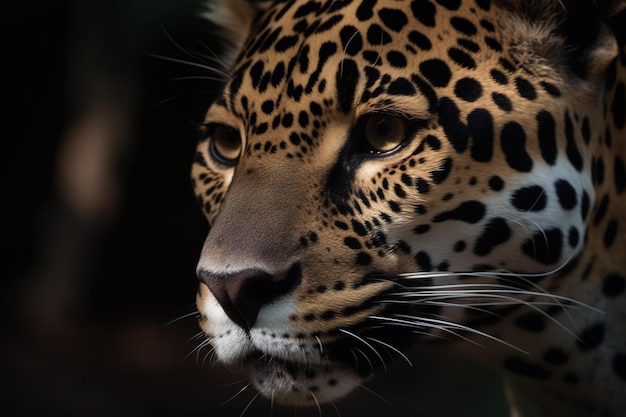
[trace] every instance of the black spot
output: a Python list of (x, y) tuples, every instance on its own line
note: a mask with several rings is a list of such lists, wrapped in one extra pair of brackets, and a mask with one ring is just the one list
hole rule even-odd
[(616, 157), (614, 161), (613, 171), (614, 175), (614, 181), (617, 192), (620, 193), (626, 188), (626, 170), (624, 162), (620, 157)]
[(272, 113), (274, 108), (274, 102), (271, 100), (267, 100), (262, 103), (261, 108), (264, 113), (268, 115)]
[(602, 289), (603, 293), (608, 297), (616, 297), (624, 293), (626, 286), (626, 279), (621, 275), (614, 273), (609, 273), (604, 279)]
[(250, 76), (252, 81), (252, 84), (255, 89), (258, 88), (261, 78), (264, 72), (264, 65), (263, 61), (259, 60), (250, 68), (249, 73)]
[(411, 82), (405, 78), (398, 78), (391, 82), (386, 92), (391, 95), (400, 95), (411, 96), (415, 95), (417, 91)]
[(376, 24), (371, 24), (367, 32), (367, 39), (369, 43), (373, 46), (377, 46), (384, 45), (390, 43), (392, 39), (389, 33), (383, 29), (380, 25)]
[(601, 323), (597, 323), (582, 331), (577, 342), (578, 347), (583, 351), (591, 350), (599, 346), (603, 342), (605, 335), (605, 325)]
[(419, 32), (414, 30), (409, 33), (408, 37), (409, 41), (415, 45), (419, 48), (425, 51), (432, 49), (432, 44), (427, 36)]
[(574, 128), (573, 123), (570, 116), (567, 111), (565, 114), (565, 122), (566, 144), (566, 154), (570, 162), (576, 170), (581, 171), (583, 167), (583, 162), (582, 157), (579, 151), (575, 142), (574, 132)]
[(367, 21), (373, 17), (373, 8), (376, 4), (378, 0), (363, 0), (359, 6), (356, 13), (357, 18), (361, 21)]
[(603, 237), (603, 242), (606, 249), (611, 248), (613, 244), (618, 231), (618, 224), (616, 220), (612, 220), (607, 224)]
[(476, 34), (477, 30), (476, 26), (471, 22), (463, 17), (459, 17), (455, 16), (450, 19), (452, 26), (459, 32), (463, 34), (468, 36), (472, 36)]
[(443, 61), (439, 59), (432, 59), (424, 61), (420, 65), (420, 72), (433, 86), (438, 87), (445, 87), (449, 83), (451, 76), (451, 72), (447, 64)]
[(533, 164), (532, 158), (527, 153), (525, 148), (526, 136), (523, 128), (518, 122), (508, 122), (503, 128), (501, 132), (501, 146), (508, 164), (511, 168), (521, 172), (531, 172)]
[(412, 229), (415, 234), (423, 234), (428, 232), (431, 228), (431, 226), (427, 224), (421, 224), (423, 225), (419, 225)]
[(417, 178), (415, 182), (416, 190), (421, 194), (427, 194), (430, 190), (430, 184), (425, 179), (421, 178)]
[(435, 26), (435, 18), (436, 8), (430, 1), (426, 0), (413, 0), (411, 4), (412, 13), (420, 22), (426, 26), (433, 27)]
[(504, 182), (500, 177), (496, 175), (497, 176), (493, 176), (489, 179), (488, 184), (490, 189), (497, 192), (502, 190), (504, 186)]
[(533, 186), (529, 186), (516, 190), (513, 194), (511, 200), (511, 204), (518, 209), (522, 211), (541, 211), (546, 207), (547, 197), (544, 190), (541, 186), (535, 185)]
[(470, 55), (463, 51), (457, 48), (450, 48), (448, 51), (448, 56), (458, 65), (464, 68), (471, 69), (476, 69), (476, 63)]
[(283, 62), (279, 62), (274, 69), (271, 79), (271, 84), (275, 87), (279, 85), (281, 83), (285, 76), (285, 67)]
[(497, 83), (501, 85), (505, 85), (508, 84), (508, 79), (505, 74), (500, 71), (496, 69), (491, 69), (490, 74), (493, 80)]
[(366, 87), (369, 88), (373, 86), (378, 80), (380, 77), (380, 72), (379, 70), (375, 68), (370, 66), (365, 66), (364, 70), (366, 77)]
[(590, 201), (589, 197), (586, 191), (583, 191), (583, 193), (581, 203), (581, 217), (583, 221), (586, 220), (589, 211)]
[(504, 365), (506, 369), (519, 375), (531, 378), (538, 380), (545, 380), (549, 378), (551, 374), (548, 370), (539, 365), (532, 363), (520, 358), (514, 357), (505, 360)]
[(622, 353), (619, 353), (614, 356), (612, 365), (615, 372), (622, 380), (626, 381), (626, 354)]
[(362, 247), (360, 243), (357, 239), (351, 237), (348, 237), (344, 238), (344, 244), (350, 248), (353, 249), (359, 249)]
[(460, 6), (461, 0), (437, 0), (437, 3), (443, 6), (449, 10), (457, 10)]
[(469, 128), (460, 119), (460, 112), (454, 101), (446, 97), (442, 97), (439, 102), (439, 115), (438, 119), (439, 123), (443, 128), (447, 139), (452, 145), (456, 152), (462, 152), (467, 149), (469, 137)]
[(308, 113), (304, 111), (300, 111), (299, 115), (298, 116), (298, 122), (300, 126), (300, 127), (305, 128), (308, 126), (309, 122), (309, 118)]
[(411, 79), (418, 89), (424, 96), (427, 100), (429, 105), (427, 110), (431, 113), (434, 113), (436, 111), (438, 103), (438, 98), (431, 85), (424, 80), (417, 74), (412, 74)]
[(338, 66), (336, 77), (337, 94), (337, 98), (340, 110), (344, 113), (349, 113), (352, 109), (355, 97), (355, 93), (359, 78), (359, 71), (358, 66), (353, 59), (343, 59)]
[(325, 32), (331, 29), (335, 26), (343, 19), (343, 15), (341, 14), (337, 14), (333, 16), (332, 16), (322, 23), (316, 28), (315, 33), (318, 34)]
[(450, 220), (458, 220), (472, 224), (476, 223), (482, 219), (486, 212), (486, 208), (484, 204), (478, 201), (467, 201), (462, 203), (454, 209), (446, 212), (441, 213), (433, 218), (433, 222), (437, 223)]
[(560, 260), (563, 243), (563, 234), (560, 229), (554, 228), (552, 229), (537, 232), (530, 238), (525, 241), (522, 245), (522, 250), (524, 254), (544, 264), (552, 264)]
[(481, 234), (476, 240), (473, 251), (476, 255), (483, 256), (488, 255), (496, 246), (505, 242), (511, 237), (511, 231), (505, 219), (503, 218), (497, 217), (490, 220), (484, 228)]
[(538, 125), (538, 135), (539, 145), (543, 159), (550, 165), (554, 165), (558, 152), (556, 141), (555, 128), (555, 122), (550, 112), (543, 110), (537, 114), (536, 118)]
[(299, 18), (297, 17), (302, 17), (315, 12), (319, 9), (320, 5), (320, 3), (313, 1), (309, 1), (301, 6), (295, 11), (294, 16), (294, 17)]
[(289, 128), (293, 125), (293, 119), (294, 121), (293, 114), (289, 112), (283, 116), (282, 122), (281, 122), (284, 127)]
[(480, 83), (474, 79), (466, 77), (461, 79), (456, 82), (454, 90), (455, 95), (460, 98), (464, 100), (469, 102), (473, 102), (480, 98), (482, 94), (482, 88)]
[(361, 252), (357, 254), (355, 261), (357, 265), (362, 266), (366, 266), (370, 264), (372, 260), (372, 259), (370, 255), (364, 252)]
[(274, 47), (277, 52), (283, 52), (296, 45), (297, 41), (299, 40), (299, 36), (295, 35), (291, 36), (285, 36), (280, 39), (276, 42), (275, 47)]
[(421, 272), (422, 271), (426, 272), (432, 270), (432, 265), (430, 257), (426, 252), (422, 251), (421, 251), (416, 254), (414, 258), (418, 267), (419, 267)]
[(393, 31), (398, 32), (402, 30), (402, 29), (408, 22), (407, 18), (404, 13), (398, 10), (386, 8), (382, 8), (378, 13), (381, 20), (385, 26)]
[(490, 0), (476, 0), (477, 5), (482, 9), (486, 11), (489, 11), (490, 7)]
[(530, 82), (525, 79), (521, 77), (517, 77), (515, 80), (515, 86), (520, 96), (529, 100), (533, 100), (537, 98), (536, 90)]
[(411, 177), (407, 174), (406, 173), (402, 173), (401, 178), (402, 183), (408, 186), (412, 186), (413, 185), (413, 181)]
[(541, 81), (540, 84), (543, 89), (550, 95), (553, 97), (557, 98), (561, 96), (560, 90), (554, 85), (550, 83), (545, 81)]
[[(303, 74), (307, 74), (309, 70), (310, 61), (309, 57), (310, 47), (307, 45), (305, 45), (298, 54), (297, 62), (298, 62), (300, 72)], [(290, 64), (288, 68), (288, 72), (292, 72), (294, 66), (293, 61), (290, 61)]]
[(335, 312), (331, 310), (325, 310), (320, 316), (321, 320), (326, 321), (328, 321), (334, 319), (336, 316), (336, 312)]
[(358, 29), (353, 26), (348, 25), (342, 28), (340, 32), (340, 36), (343, 50), (347, 55), (353, 56), (360, 52), (363, 46), (363, 42), (362, 37)]
[(509, 112), (512, 110), (512, 104), (509, 98), (505, 95), (498, 93), (494, 92), (491, 96), (493, 101), (500, 109), (504, 111)]
[(455, 252), (461, 252), (465, 250), (466, 246), (466, 245), (465, 241), (459, 240), (461, 241), (457, 241), (454, 246), (453, 249)]
[(513, 73), (516, 71), (517, 67), (512, 62), (505, 58), (501, 57), (500, 57), (498, 61), (502, 68), (509, 72), (509, 73)]
[(398, 51), (389, 51), (386, 56), (389, 63), (392, 67), (399, 68), (405, 68), (407, 65), (407, 60), (403, 53), (402, 53)]
[(610, 199), (608, 195), (609, 194), (605, 194), (600, 201), (596, 209), (594, 217), (593, 222), (594, 225), (598, 225), (603, 218), (607, 211)]
[(568, 242), (570, 246), (570, 247), (575, 248), (578, 244), (580, 240), (580, 234), (577, 228), (572, 226), (569, 231), (568, 236)]
[(543, 359), (546, 363), (557, 366), (565, 364), (569, 360), (568, 354), (559, 348), (553, 347), (546, 350), (544, 354)]
[(352, 228), (357, 235), (362, 236), (367, 236), (368, 234), (366, 227), (361, 223), (356, 220), (352, 219), (351, 224)]
[(589, 118), (585, 116), (583, 119), (582, 127), (581, 128), (581, 132), (583, 137), (584, 143), (589, 144), (591, 137), (591, 131), (589, 122)]
[(594, 185), (601, 185), (604, 181), (604, 163), (601, 158), (595, 159), (597, 158), (592, 158), (591, 163), (591, 167), (592, 181)]
[(457, 39), (457, 44), (461, 46), (467, 50), (471, 52), (479, 52), (480, 50), (480, 46), (476, 43), (467, 39)]
[(470, 148), (470, 152), (473, 159), (478, 162), (487, 162), (491, 161), (493, 154), (494, 137), (493, 136), (494, 132), (492, 116), (490, 112), (481, 108), (479, 108), (472, 111), (468, 116), (468, 125), (471, 137), (473, 138)]
[(545, 316), (539, 313), (529, 313), (519, 317), (515, 320), (515, 324), (519, 327), (532, 332), (539, 332), (543, 331), (546, 327), (546, 321)]
[(615, 88), (613, 101), (611, 107), (611, 113), (612, 113), (615, 126), (619, 129), (622, 129), (626, 123), (626, 92), (625, 85), (620, 82)]
[(493, 50), (497, 52), (501, 52), (503, 49), (502, 45), (500, 42), (493, 38), (488, 36), (485, 36), (484, 40), (487, 45), (488, 46)]
[(334, 223), (335, 226), (341, 230), (348, 230), (349, 228), (349, 226), (344, 222), (337, 220)]
[(414, 212), (419, 215), (423, 215), (426, 214), (427, 210), (425, 206), (421, 204), (418, 204), (414, 206)]
[(494, 32), (495, 30), (495, 26), (489, 21), (483, 19), (483, 20), (480, 21), (480, 25), (489, 32)]
[(431, 178), (435, 184), (439, 184), (445, 180), (448, 176), (451, 171), (452, 165), (452, 158), (447, 157), (443, 160), (440, 165), (438, 169), (434, 170), (429, 173)]
[(577, 194), (575, 190), (571, 184), (567, 180), (562, 179), (555, 181), (555, 189), (560, 204), (562, 208), (566, 210), (570, 210), (576, 207), (577, 201)]
[(407, 196), (406, 192), (402, 187), (400, 184), (395, 184), (394, 187), (394, 191), (399, 198), (404, 198)]

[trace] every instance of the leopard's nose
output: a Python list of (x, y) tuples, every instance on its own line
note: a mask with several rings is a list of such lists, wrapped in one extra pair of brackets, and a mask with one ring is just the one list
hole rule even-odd
[(202, 269), (198, 271), (198, 277), (200, 281), (206, 284), (221, 306), (228, 317), (235, 323), (248, 332), (255, 324), (260, 309), (264, 306), (280, 296), (289, 292), (301, 282), (301, 269), (299, 264), (294, 264), (287, 273), (274, 275), (260, 269), (252, 268), (230, 273), (214, 273)]

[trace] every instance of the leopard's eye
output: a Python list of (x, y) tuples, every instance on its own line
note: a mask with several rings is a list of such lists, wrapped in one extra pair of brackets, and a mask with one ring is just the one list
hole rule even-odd
[(364, 136), (364, 141), (365, 151), (374, 154), (379, 154), (389, 152), (397, 148), (406, 140), (408, 132), (408, 123), (406, 119), (394, 115), (384, 114), (377, 114), (376, 113), (365, 116), (362, 133)]
[(229, 126), (221, 124), (212, 124), (207, 127), (207, 135), (209, 139), (209, 148), (211, 156), (220, 163), (229, 166), (234, 166), (237, 162), (240, 156), (242, 148), (242, 141), (238, 130)]

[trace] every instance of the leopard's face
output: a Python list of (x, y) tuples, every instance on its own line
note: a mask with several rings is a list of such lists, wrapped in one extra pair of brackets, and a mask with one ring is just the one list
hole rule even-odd
[[(312, 404), (342, 397), (368, 377), (381, 364), (399, 355), (414, 342), (445, 336), (473, 337), (473, 323), (488, 314), (492, 323), (506, 321), (512, 306), (526, 308), (557, 285), (550, 277), (581, 251), (590, 208), (596, 199), (586, 149), (601, 122), (601, 97), (594, 92), (594, 77), (576, 82), (557, 52), (560, 40), (537, 32), (532, 39), (523, 37), (524, 20), (487, 1), (414, 1), (383, 1), (276, 2), (259, 14), (220, 96), (208, 112), (193, 171), (194, 186), (211, 226), (198, 266), (200, 324), (221, 363), (246, 367), (257, 390), (281, 403)], [(541, 54), (531, 48), (548, 39)], [(543, 281), (554, 285), (544, 290)]]

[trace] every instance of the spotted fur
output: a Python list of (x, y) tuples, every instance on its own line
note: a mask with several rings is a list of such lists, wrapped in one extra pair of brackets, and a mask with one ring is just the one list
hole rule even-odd
[(340, 399), (372, 375), (375, 369), (416, 343), (451, 342), (469, 351), (472, 342), (484, 345), (476, 354), (500, 370), (509, 385), (511, 409), (516, 416), (622, 416), (626, 407), (626, 6), (623, 1), (481, 0), (342, 0), (251, 2), (241, 0), (212, 3), (207, 16), (223, 27), (234, 50), (225, 58), (229, 76), (220, 95), (209, 109), (193, 168), (194, 189), (211, 226), (198, 263), (200, 324), (220, 363), (245, 367), (256, 389), (280, 403), (304, 405)]

